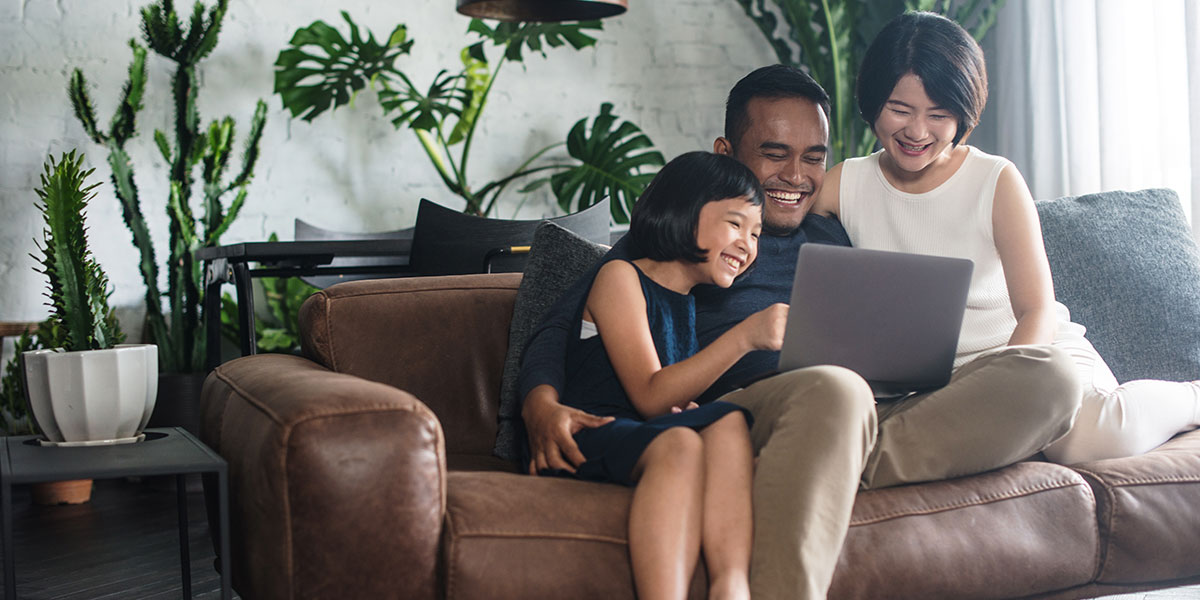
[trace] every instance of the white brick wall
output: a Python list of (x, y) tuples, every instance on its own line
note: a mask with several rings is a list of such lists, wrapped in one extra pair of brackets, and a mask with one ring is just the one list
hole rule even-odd
[[(340, 25), (339, 9), (346, 9), (358, 23), (385, 37), (396, 23), (405, 22), (417, 44), (401, 65), (423, 87), (440, 68), (455, 69), (468, 20), (454, 12), (452, 0), (405, 0), (401, 2), (290, 0), (233, 0), (216, 51), (201, 66), (200, 112), (204, 122), (230, 114), (244, 136), (256, 98), (265, 98), (270, 108), (261, 157), (244, 211), (224, 242), (263, 240), (271, 231), (288, 240), (297, 217), (334, 229), (372, 231), (411, 226), (420, 196), (460, 208), (461, 202), (446, 190), (410, 131), (395, 131), (381, 116), (374, 96), (359, 97), (357, 107), (322, 116), (313, 124), (290, 120), (272, 91), (272, 62), (295, 30), (317, 19)], [(506, 174), (539, 147), (562, 140), (575, 120), (594, 115), (602, 101), (613, 102), (617, 114), (640, 125), (668, 158), (687, 150), (708, 148), (721, 130), (724, 96), (740, 75), (775, 60), (764, 39), (734, 0), (631, 0), (627, 14), (605, 20), (596, 48), (579, 51), (562, 48), (506, 65), (492, 94), (471, 156), (470, 171), (479, 182)], [(127, 329), (136, 329), (144, 289), (136, 268), (137, 258), (111, 188), (103, 149), (88, 140), (71, 112), (65, 89), (70, 69), (81, 66), (89, 80), (101, 125), (108, 124), (131, 58), (125, 41), (138, 35), (140, 0), (0, 0), (0, 282), (0, 320), (38, 319), (44, 316), (43, 278), (32, 270), (33, 237), (41, 230), (33, 192), (47, 154), (80, 148), (97, 171), (92, 180), (103, 182), (89, 214), (92, 248), (116, 287), (113, 303), (122, 308)], [(164, 167), (151, 139), (154, 128), (169, 129), (169, 78), (171, 63), (151, 53), (146, 108), (138, 117), (139, 138), (129, 142), (136, 176), (153, 236), (161, 249), (166, 236)], [(517, 195), (510, 195), (499, 216), (533, 218), (558, 210), (548, 196), (533, 197), (515, 214)], [(178, 9), (190, 11), (190, 2), (177, 0)]]

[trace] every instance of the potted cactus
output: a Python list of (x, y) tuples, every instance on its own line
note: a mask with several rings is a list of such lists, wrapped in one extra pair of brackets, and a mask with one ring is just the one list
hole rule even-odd
[(51, 315), (37, 333), (49, 349), (25, 351), (22, 355), (25, 392), (36, 425), (49, 445), (91, 445), (134, 441), (147, 423), (157, 395), (157, 347), (145, 344), (125, 345), (120, 327), (107, 301), (111, 293), (108, 280), (88, 248), (84, 214), (96, 185), (87, 186), (85, 179), (93, 172), (82, 170), (82, 158), (73, 152), (63, 154), (59, 161), (49, 160), (41, 179), (39, 208), (45, 223), (40, 251), (41, 272), (47, 276)]
[[(198, 64), (214, 50), (229, 0), (218, 0), (212, 8), (196, 1), (190, 15), (176, 12), (172, 0), (159, 0), (141, 9), (143, 45), (135, 40), (129, 42), (133, 54), (128, 77), (108, 130), (102, 130), (97, 121), (86, 78), (80, 69), (74, 69), (67, 87), (75, 114), (90, 139), (107, 149), (115, 194), (121, 205), (124, 221), (140, 254), (139, 269), (146, 287), (145, 302), (147, 339), (158, 345), (161, 376), (159, 386), (163, 396), (155, 425), (182, 425), (195, 432), (198, 425), (198, 396), (203, 379), (206, 341), (202, 324), (203, 286), (201, 265), (192, 255), (197, 248), (218, 245), (244, 204), (258, 155), (267, 107), (260, 99), (251, 121), (238, 172), (228, 173), (236, 135), (234, 120), (227, 116), (203, 127), (197, 108)], [(172, 80), (173, 141), (161, 130), (154, 131), (154, 141), (163, 159), (169, 166), (169, 185), (164, 204), (168, 218), (167, 259), (160, 267), (142, 206), (126, 145), (136, 134), (135, 123), (147, 81), (147, 49), (175, 64)], [(165, 271), (166, 293), (160, 285), (160, 269)]]
[[(157, 349), (152, 345), (124, 345), (121, 329), (107, 301), (111, 293), (107, 278), (89, 251), (84, 213), (97, 185), (85, 184), (92, 171), (82, 170), (83, 157), (71, 152), (47, 161), (37, 194), (45, 226), (39, 248), (40, 272), (47, 276), (50, 317), (17, 343), (18, 354), (6, 369), (2, 387), (5, 398), (5, 421), (10, 434), (28, 433), (31, 425), (41, 432), (43, 445), (93, 445), (135, 441), (148, 420), (156, 398)], [(75, 480), (34, 485), (34, 502), (48, 504), (85, 502), (90, 498), (91, 480)]]

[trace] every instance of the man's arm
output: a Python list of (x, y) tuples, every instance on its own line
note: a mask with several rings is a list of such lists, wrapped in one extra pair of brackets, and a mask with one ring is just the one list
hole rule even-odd
[(530, 337), (524, 352), (518, 378), (518, 396), (522, 401), (521, 412), (528, 438), (531, 474), (546, 469), (559, 469), (574, 472), (576, 466), (583, 463), (585, 459), (573, 440), (573, 434), (584, 428), (601, 426), (613, 419), (598, 417), (576, 409), (562, 405), (559, 401), (565, 382), (565, 359), (571, 324), (585, 299), (599, 266), (612, 259), (628, 257), (628, 243), (623, 237), (596, 266), (581, 277), (548, 309), (541, 324)]

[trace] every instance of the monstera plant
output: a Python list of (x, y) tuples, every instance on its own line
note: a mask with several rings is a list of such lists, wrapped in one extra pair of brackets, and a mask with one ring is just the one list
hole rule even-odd
[[(365, 34), (346, 12), (342, 12), (349, 36), (320, 20), (298, 30), (276, 61), (275, 90), (293, 116), (310, 121), (327, 110), (350, 104), (358, 92), (368, 87), (377, 92), (383, 112), (396, 128), (412, 130), (447, 189), (466, 201), (464, 212), (484, 216), (493, 214), (504, 191), (516, 182), (525, 181), (519, 191), (527, 193), (548, 183), (560, 206), (567, 211), (581, 210), (609, 196), (614, 222), (627, 223), (630, 209), (664, 159), (639, 127), (614, 115), (611, 104), (602, 104), (598, 116), (578, 120), (565, 141), (537, 150), (511, 172), (487, 182), (473, 182), (468, 175), (468, 163), (474, 138), (489, 96), (506, 62), (522, 62), (525, 50), (539, 52), (567, 45), (578, 50), (595, 44), (588, 32), (601, 29), (599, 21), (572, 23), (498, 23), (493, 27), (480, 20), (471, 20), (466, 33), (477, 38), (460, 52), (461, 67), (440, 70), (426, 88), (419, 87), (400, 66), (416, 45), (404, 24), (397, 25), (382, 43), (369, 30)], [(549, 153), (564, 146), (570, 159), (551, 160)], [(489, 58), (489, 45), (503, 49)]]
[(859, 116), (855, 102), (855, 77), (862, 58), (873, 39), (888, 21), (905, 10), (933, 11), (953, 19), (963, 25), (980, 42), (995, 22), (1005, 0), (736, 0), (767, 39), (780, 63), (795, 65), (805, 69), (826, 89), (831, 98), (830, 133), (831, 141), (830, 164), (869, 153), (874, 143), (874, 135)]

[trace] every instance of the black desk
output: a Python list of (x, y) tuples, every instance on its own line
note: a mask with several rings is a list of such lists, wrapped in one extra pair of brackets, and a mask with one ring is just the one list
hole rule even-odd
[[(195, 251), (195, 257), (205, 263), (204, 282), (205, 287), (204, 316), (206, 323), (207, 368), (212, 369), (220, 363), (220, 288), (223, 283), (234, 282), (239, 313), (239, 345), (243, 356), (255, 354), (257, 346), (254, 325), (254, 313), (251, 277), (286, 277), (308, 275), (332, 275), (367, 274), (401, 276), (412, 274), (407, 264), (413, 240), (403, 238), (326, 241), (252, 242), (202, 248)], [(395, 261), (386, 265), (346, 266), (330, 265), (336, 257), (395, 257)], [(260, 268), (250, 269), (251, 262), (260, 264)]]
[(146, 429), (146, 440), (138, 443), (110, 446), (76, 447), (44, 447), (37, 444), (35, 436), (5, 437), (0, 445), (0, 505), (3, 541), (5, 598), (17, 599), (12, 514), (12, 485), (76, 479), (102, 479), (137, 476), (176, 475), (179, 517), (180, 551), (184, 598), (191, 598), (191, 579), (188, 538), (186, 474), (215, 475), (217, 482), (219, 555), (221, 576), (221, 599), (231, 599), (227, 475), (227, 464), (222, 458), (182, 428)]

